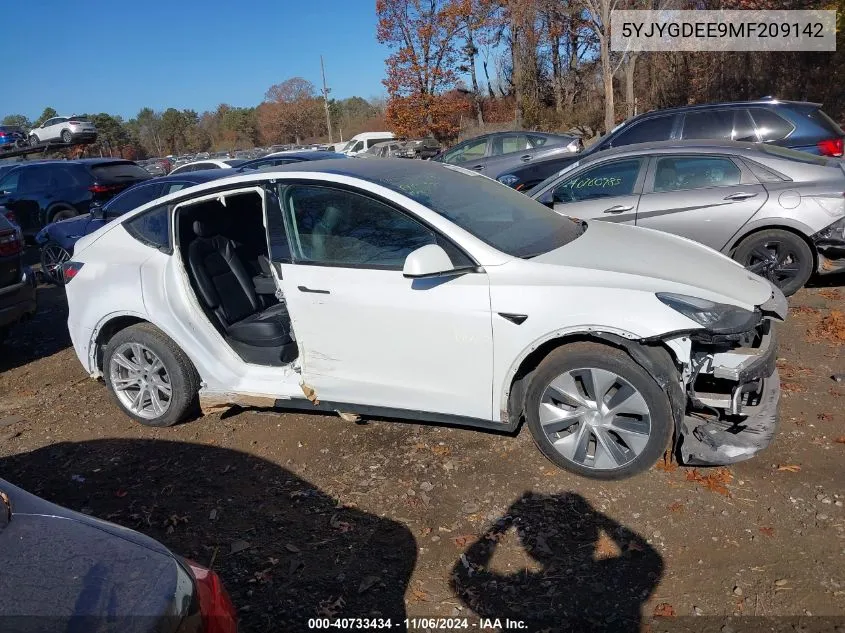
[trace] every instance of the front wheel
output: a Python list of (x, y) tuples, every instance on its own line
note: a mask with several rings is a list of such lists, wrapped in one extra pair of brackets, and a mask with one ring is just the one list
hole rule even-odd
[(550, 353), (537, 368), (526, 393), (525, 414), (528, 426), (539, 449), (548, 459), (560, 467), (589, 478), (609, 480), (626, 478), (649, 469), (661, 456), (669, 444), (673, 427), (672, 413), (668, 397), (651, 376), (622, 350), (601, 344), (581, 342), (562, 346)]
[(769, 229), (752, 234), (741, 241), (734, 252), (734, 259), (743, 265), (750, 271), (766, 278), (773, 283), (787, 296), (794, 294), (808, 281), (813, 272), (814, 260), (811, 249), (803, 239), (794, 233), (778, 229)]
[(177, 344), (157, 328), (149, 323), (142, 323), (121, 330), (108, 342), (104, 353), (103, 374), (113, 400), (131, 417), (144, 425), (156, 427), (167, 427), (185, 419), (196, 406), (200, 380), (197, 372), (190, 360)]
[(57, 243), (49, 240), (41, 249), (41, 255), (40, 255), (42, 270), (46, 277), (53, 283), (59, 285), (64, 285), (63, 268), (63, 264), (70, 259), (70, 253), (63, 247)]
[(61, 134), (61, 138), (62, 142), (66, 144), (70, 144), (72, 141), (72, 136), (70, 131), (68, 130), (63, 130)]

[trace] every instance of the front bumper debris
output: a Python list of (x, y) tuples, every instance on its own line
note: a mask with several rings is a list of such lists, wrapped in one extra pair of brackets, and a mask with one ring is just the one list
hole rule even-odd
[(811, 237), (818, 256), (817, 273), (822, 274), (828, 274), (845, 270), (845, 228), (841, 228), (844, 224), (840, 221), (826, 228)]
[[(712, 347), (701, 345), (694, 349), (695, 375), (687, 387), (688, 407), (681, 424), (680, 456), (683, 463), (691, 465), (722, 465), (747, 460), (769, 445), (776, 431), (780, 383), (776, 366), (777, 342), (770, 318), (764, 318), (753, 333), (752, 341), (733, 348), (727, 345)], [(779, 311), (779, 304), (773, 312)]]

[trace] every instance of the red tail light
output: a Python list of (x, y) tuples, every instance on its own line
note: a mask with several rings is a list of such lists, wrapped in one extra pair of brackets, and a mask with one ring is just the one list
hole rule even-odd
[(843, 138), (835, 138), (833, 139), (828, 139), (818, 142), (817, 146), (822, 155), (833, 157), (843, 157)]
[(12, 230), (0, 231), (0, 257), (12, 256), (20, 253), (23, 249), (23, 240), (20, 232), (17, 228)]
[(17, 224), (16, 216), (14, 212), (11, 210), (3, 208), (4, 209), (0, 209), (0, 213), (2, 213), (12, 224)]
[(120, 185), (105, 185), (96, 183), (90, 187), (89, 186), (89, 191), (95, 194), (114, 192), (116, 192), (121, 189)]
[(70, 282), (80, 271), (84, 264), (79, 262), (70, 261), (63, 263), (63, 274), (64, 280), (66, 284)]
[(6, 134), (5, 132), (0, 132), (0, 138), (5, 138)]
[(201, 616), (203, 621), (203, 633), (237, 633), (237, 620), (235, 608), (229, 596), (216, 573), (189, 560), (185, 560), (195, 577)]

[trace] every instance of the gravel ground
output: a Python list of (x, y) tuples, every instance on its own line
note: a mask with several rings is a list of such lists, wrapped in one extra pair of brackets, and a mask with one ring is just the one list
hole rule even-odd
[(306, 631), (308, 617), (457, 617), (532, 620), (529, 630), (685, 630), (744, 631), (741, 616), (793, 616), (788, 630), (845, 630), (845, 596), (845, 384), (830, 377), (845, 372), (845, 292), (835, 287), (805, 289), (791, 299), (790, 320), (780, 327), (781, 425), (774, 444), (755, 459), (729, 468), (692, 470), (663, 464), (634, 479), (616, 483), (591, 482), (557, 469), (538, 454), (525, 427), (516, 437), (453, 428), (379, 420), (359, 424), (320, 414), (233, 410), (166, 429), (144, 428), (118, 412), (102, 384), (87, 378), (69, 346), (63, 290), (46, 286), (39, 288), (40, 311), (36, 319), (15, 330), (0, 355), (0, 476), (52, 501), (142, 531), (177, 552), (218, 570), (240, 611), (242, 631)]

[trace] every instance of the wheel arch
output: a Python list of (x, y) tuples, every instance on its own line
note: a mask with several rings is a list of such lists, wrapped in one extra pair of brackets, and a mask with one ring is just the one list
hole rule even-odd
[(810, 250), (813, 258), (813, 270), (816, 271), (818, 264), (818, 254), (815, 246), (807, 233), (809, 229), (798, 223), (789, 223), (785, 221), (780, 221), (773, 224), (768, 223), (755, 226), (745, 227), (732, 238), (728, 245), (723, 251), (733, 258), (735, 252), (740, 243), (748, 237), (766, 230), (780, 230), (794, 234), (805, 242)]
[(52, 203), (44, 209), (43, 226), (52, 223), (52, 217), (57, 213), (64, 210), (68, 210), (72, 211), (78, 215), (80, 211), (71, 203), (62, 201), (58, 201)]
[(506, 383), (502, 390), (500, 407), (502, 422), (515, 429), (524, 417), (525, 399), (528, 385), (537, 367), (552, 351), (565, 345), (577, 342), (589, 342), (601, 344), (622, 350), (653, 377), (658, 384), (669, 396), (675, 430), (673, 444), (677, 442), (686, 404), (686, 398), (679, 379), (679, 362), (674, 352), (662, 341), (645, 341), (629, 332), (592, 329), (558, 333), (545, 337), (528, 347), (513, 364), (506, 376)]
[(89, 365), (93, 374), (101, 375), (103, 367), (103, 353), (109, 341), (119, 332), (133, 325), (145, 323), (156, 326), (143, 315), (137, 313), (124, 312), (107, 315), (92, 331), (88, 352), (89, 358)]

